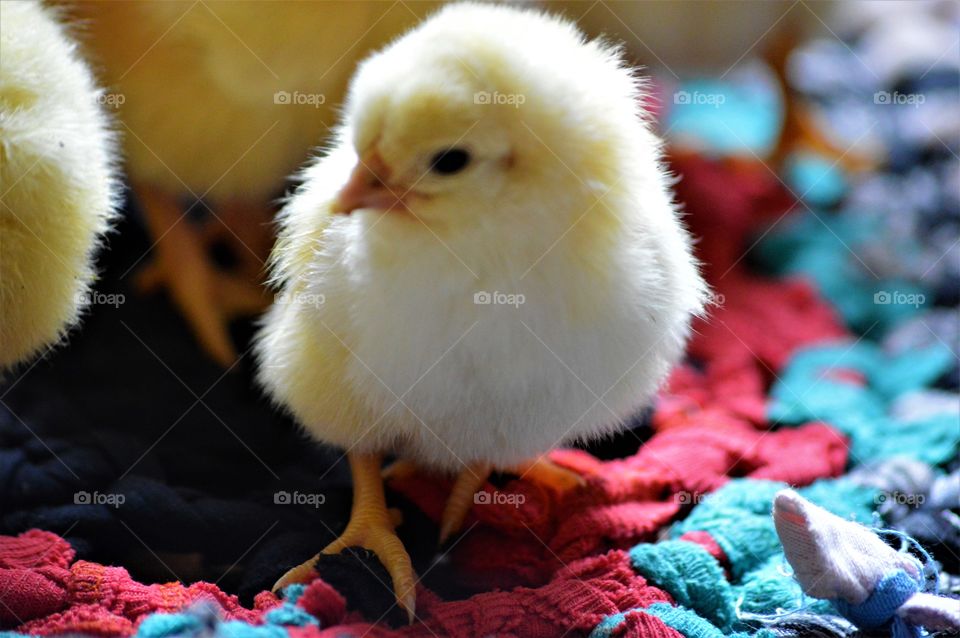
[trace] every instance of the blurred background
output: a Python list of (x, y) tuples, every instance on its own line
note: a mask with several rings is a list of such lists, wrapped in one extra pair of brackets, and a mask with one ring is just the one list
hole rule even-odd
[[(253, 383), (249, 346), (257, 315), (272, 299), (262, 284), (279, 198), (293, 186), (288, 177), (324, 144), (356, 62), (436, 9), (438, 2), (197, 2), (62, 3), (87, 57), (106, 90), (102, 103), (115, 116), (123, 144), (126, 197), (122, 218), (99, 257), (101, 273), (88, 316), (67, 344), (7, 376), (0, 388), (0, 534), (15, 534), (36, 526), (62, 535), (88, 560), (125, 566), (141, 582), (210, 580), (247, 603), (283, 571), (331, 540), (349, 513), (351, 491), (345, 465), (326, 471), (341, 454), (306, 441), (291, 422), (268, 405)], [(717, 294), (717, 312), (736, 332), (771, 399), (760, 407), (789, 420), (793, 406), (775, 397), (788, 346), (806, 341), (812, 321), (794, 311), (799, 294), (758, 293), (782, 280), (800, 280), (829, 304), (834, 333), (906, 360), (904, 375), (926, 374), (909, 388), (926, 394), (888, 397), (889, 418), (914, 425), (923, 417), (948, 432), (927, 460), (948, 472), (958, 450), (948, 431), (957, 417), (957, 307), (960, 284), (960, 13), (956, 2), (583, 1), (528, 3), (570, 16), (589, 34), (621, 42), (649, 79), (646, 105), (662, 137), (689, 225), (700, 238), (697, 250)], [(405, 514), (403, 536), (420, 567), (432, 559), (436, 526), (401, 494), (390, 495)], [(639, 414), (631, 432), (589, 448), (602, 459), (631, 456), (656, 426), (650, 414)], [(345, 556), (331, 558), (324, 577), (342, 591), (381, 590)], [(447, 598), (476, 590), (458, 574), (453, 561), (430, 571), (425, 584)], [(928, 533), (938, 561), (957, 574), (957, 528)], [(325, 492), (323, 508), (275, 503), (276, 492)], [(127, 495), (123, 508), (75, 502), (79, 490)], [(705, 341), (692, 347), (689, 370), (709, 371), (715, 354)], [(869, 461), (893, 453), (871, 439), (853, 450)], [(385, 592), (363, 595), (374, 610), (390, 601)], [(929, 347), (942, 348), (949, 357), (910, 356)], [(674, 402), (691, 399), (676, 389)]]

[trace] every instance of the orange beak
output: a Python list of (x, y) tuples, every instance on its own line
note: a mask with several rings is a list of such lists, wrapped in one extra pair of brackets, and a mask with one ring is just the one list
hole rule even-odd
[(402, 210), (404, 206), (403, 189), (388, 185), (390, 170), (376, 150), (359, 159), (346, 184), (339, 192), (333, 207), (333, 212), (341, 214), (349, 214), (358, 209), (395, 210)]

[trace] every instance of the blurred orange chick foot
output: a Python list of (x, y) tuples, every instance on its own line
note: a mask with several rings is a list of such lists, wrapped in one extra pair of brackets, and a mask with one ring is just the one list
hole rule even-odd
[[(461, 530), (470, 508), (477, 502), (475, 498), (478, 490), (488, 479), (492, 471), (491, 464), (475, 463), (468, 466), (458, 474), (445, 506), (440, 523), (440, 544), (442, 545), (454, 535)], [(529, 480), (545, 487), (558, 494), (562, 494), (585, 485), (586, 481), (582, 476), (573, 471), (556, 464), (544, 456), (505, 469), (504, 471), (519, 476), (521, 480)]]
[[(405, 609), (411, 624), (415, 616), (415, 576), (410, 558), (394, 530), (396, 522), (386, 507), (381, 471), (381, 457), (377, 455), (348, 454), (354, 485), (354, 496), (350, 520), (342, 535), (322, 550), (322, 554), (336, 554), (348, 547), (360, 546), (375, 553), (390, 575), (398, 604)], [(304, 563), (288, 571), (273, 587), (274, 593), (290, 584), (307, 582), (315, 576), (314, 565), (320, 556), (316, 555)]]
[(842, 148), (836, 143), (823, 122), (818, 121), (813, 104), (807, 101), (793, 89), (788, 77), (788, 64), (791, 56), (800, 43), (796, 25), (787, 25), (767, 45), (764, 58), (773, 71), (785, 101), (784, 118), (779, 140), (771, 158), (774, 167), (783, 167), (794, 152), (810, 152), (823, 156), (851, 172), (861, 172), (873, 167), (874, 163), (861, 151), (853, 147)]
[(184, 219), (184, 215), (173, 196), (149, 187), (141, 187), (136, 190), (151, 236), (155, 238), (154, 261), (138, 273), (136, 285), (141, 292), (152, 292), (164, 287), (168, 291), (174, 303), (185, 318), (204, 351), (222, 366), (228, 367), (236, 361), (237, 354), (229, 335), (228, 326), (231, 319), (238, 316), (256, 314), (267, 306), (269, 300), (264, 288), (220, 269), (213, 263), (199, 229)]
[(542, 455), (536, 458), (517, 465), (508, 470), (512, 473), (517, 474), (521, 480), (528, 480), (550, 489), (559, 495), (586, 485), (586, 480), (579, 474), (555, 463), (545, 456)]
[(397, 459), (384, 467), (381, 473), (382, 479), (386, 481), (402, 480), (415, 475), (420, 471), (418, 466), (414, 462), (404, 459)]
[(228, 247), (236, 262), (235, 270), (242, 276), (253, 281), (261, 281), (265, 278), (266, 262), (275, 239), (272, 230), (273, 212), (266, 204), (244, 201), (226, 201), (220, 204), (203, 226), (204, 237), (209, 244), (221, 243)]
[(439, 542), (441, 546), (461, 529), (468, 513), (475, 502), (475, 496), (478, 490), (487, 480), (492, 470), (490, 464), (480, 463), (474, 463), (464, 468), (457, 476), (441, 517)]
[[(844, 149), (837, 145), (829, 134), (817, 120), (810, 106), (798, 103), (788, 105), (785, 121), (781, 137), (773, 156), (773, 162), (781, 167), (793, 152), (811, 152), (822, 156), (852, 173), (862, 172), (875, 167), (875, 163), (860, 151), (852, 147)], [(795, 101), (800, 100), (794, 96)]]

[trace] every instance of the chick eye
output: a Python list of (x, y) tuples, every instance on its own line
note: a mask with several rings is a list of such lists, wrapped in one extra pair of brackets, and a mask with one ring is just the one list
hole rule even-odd
[(457, 148), (452, 148), (438, 152), (431, 158), (430, 165), (430, 170), (435, 173), (441, 175), (453, 175), (463, 170), (470, 163), (471, 157), (469, 152), (463, 149)]

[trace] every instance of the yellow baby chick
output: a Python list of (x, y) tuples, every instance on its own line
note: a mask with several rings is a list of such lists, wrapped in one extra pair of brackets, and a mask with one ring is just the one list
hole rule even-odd
[[(690, 238), (679, 221), (660, 159), (660, 143), (650, 130), (639, 107), (640, 83), (614, 48), (600, 41), (587, 41), (572, 23), (534, 11), (478, 4), (453, 4), (363, 63), (352, 81), (339, 134), (332, 149), (303, 172), (303, 184), (281, 213), (282, 231), (274, 251), (273, 274), (280, 291), (258, 338), (259, 378), (277, 403), (288, 408), (315, 439), (347, 449), (354, 480), (354, 504), (350, 524), (326, 554), (357, 544), (376, 552), (391, 574), (396, 595), (413, 618), (414, 574), (385, 507), (380, 468), (382, 455), (394, 455), (429, 470), (458, 474), (441, 526), (446, 538), (463, 522), (475, 491), (493, 470), (510, 471), (564, 487), (572, 474), (542, 460), (545, 453), (567, 442), (595, 438), (615, 431), (650, 399), (683, 351), (692, 315), (701, 311), (707, 290), (691, 255)], [(278, 586), (306, 578), (314, 559), (284, 575)]]
[(35, 1), (0, 2), (0, 209), (0, 370), (21, 361), (62, 337), (78, 319), (95, 275), (92, 259), (100, 237), (108, 228), (117, 203), (118, 184), (113, 171), (114, 144), (93, 78), (55, 14)]

